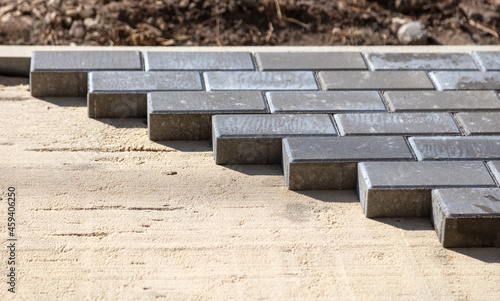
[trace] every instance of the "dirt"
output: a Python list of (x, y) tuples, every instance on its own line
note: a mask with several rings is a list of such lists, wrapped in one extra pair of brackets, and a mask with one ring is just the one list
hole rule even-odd
[(394, 45), (401, 44), (397, 36), (397, 30), (401, 25), (410, 21), (422, 21), (428, 32), (427, 45), (499, 44), (497, 26), (500, 22), (500, 0), (469, 0), (461, 1), (451, 0), (435, 1), (413, 0), (380, 0), (376, 1), (354, 0), (339, 1), (323, 0), (208, 0), (120, 1), (98, 0), (83, 1), (39, 0), (32, 1), (12, 0), (0, 0), (0, 44), (55, 45), (124, 45), (169, 46), (177, 45), (192, 46), (222, 45), (226, 46), (247, 45)]

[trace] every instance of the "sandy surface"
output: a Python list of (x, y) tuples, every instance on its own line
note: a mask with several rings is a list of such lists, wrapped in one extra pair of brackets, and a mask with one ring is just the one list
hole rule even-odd
[[(15, 297), (20, 300), (55, 300), (148, 299), (189, 300), (263, 299), (386, 300), (392, 299), (437, 300), (498, 300), (500, 296), (500, 249), (442, 249), (428, 219), (366, 219), (354, 192), (310, 191), (299, 193), (286, 190), (279, 166), (217, 166), (214, 162), (209, 142), (179, 142), (157, 143), (148, 141), (144, 119), (117, 120), (88, 118), (84, 99), (37, 99), (30, 97), (26, 79), (0, 77), (0, 194), (5, 200), (8, 186), (15, 186), (17, 194), (16, 214), (18, 218), (16, 260), (17, 284)], [(0, 299), (7, 300), (14, 296), (7, 291), (7, 205), (4, 199), (0, 207), (1, 250), (0, 257)]]

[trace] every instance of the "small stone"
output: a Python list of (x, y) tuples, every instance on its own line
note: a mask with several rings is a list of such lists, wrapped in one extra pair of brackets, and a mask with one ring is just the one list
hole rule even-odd
[(79, 12), (80, 17), (83, 19), (92, 17), (95, 14), (94, 9), (87, 7), (83, 7)]
[(411, 45), (423, 45), (427, 44), (427, 39), (428, 33), (424, 24), (420, 21), (415, 21), (404, 24), (400, 27), (397, 33), (398, 39), (402, 44)]
[(65, 12), (66, 15), (72, 18), (78, 17), (80, 14), (80, 13), (79, 9), (70, 9)]
[(82, 39), (85, 35), (85, 28), (82, 21), (78, 20), (76, 21), (74, 21), (69, 31), (69, 33), (72, 37), (73, 36), (78, 39)]
[(97, 29), (99, 26), (99, 22), (97, 20), (90, 18), (85, 18), (84, 21), (85, 28), (88, 30), (91, 29)]

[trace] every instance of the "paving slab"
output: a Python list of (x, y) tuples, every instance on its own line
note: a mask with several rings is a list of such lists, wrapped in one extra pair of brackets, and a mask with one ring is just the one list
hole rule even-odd
[(31, 57), (26, 57), (11, 55), (6, 56), (0, 56), (0, 75), (14, 76), (29, 77), (30, 71)]
[(265, 71), (280, 70), (362, 70), (367, 70), (367, 67), (360, 52), (257, 52), (255, 55), (256, 61), (259, 67), (259, 70)]
[(335, 114), (334, 118), (339, 130), (340, 136), (365, 135), (404, 135), (408, 136), (417, 135), (460, 135), (461, 133), (458, 127), (455, 123), (451, 114), (447, 113), (351, 113), (349, 114)]
[(95, 118), (136, 117), (146, 117), (147, 113), (147, 93), (154, 91), (180, 91), (184, 90), (189, 91), (202, 90), (202, 84), (199, 72), (169, 72), (165, 71), (145, 72), (138, 72), (134, 71), (128, 72), (107, 71), (105, 72), (93, 72), (89, 73), (88, 109), (89, 117)]
[(427, 75), (425, 71), (349, 71), (321, 71), (318, 74), (320, 84), (323, 90), (408, 90), (412, 89), (421, 90), (435, 90), (434, 86)]
[(391, 53), (383, 52), (381, 53), (365, 53), (364, 56), (370, 69), (375, 71), (378, 70), (478, 70), (478, 68), (471, 56), (466, 53)]
[(469, 112), (465, 113), (457, 113), (455, 116), (461, 126), (463, 130), (466, 135), (500, 135), (500, 112)]
[(378, 217), (426, 217), (431, 215), (431, 190), (438, 188), (480, 188), (497, 187), (484, 163), (479, 161), (429, 162), (363, 162), (358, 164), (358, 193), (363, 211), (366, 216), (371, 218)]
[(204, 92), (156, 92), (148, 93), (148, 133), (150, 140), (209, 140), (211, 137), (211, 116), (217, 114), (238, 114), (261, 113), (268, 113), (268, 109), (262, 94), (257, 91), (230, 91)]
[(153, 51), (144, 52), (144, 58), (146, 71), (164, 71), (181, 70), (185, 71), (190, 70), (202, 71), (207, 70), (255, 70), (254, 61), (251, 53), (247, 52), (175, 52)]
[(326, 113), (349, 112), (386, 112), (387, 110), (379, 93), (375, 91), (326, 91), (312, 92), (296, 91), (294, 92), (267, 92), (266, 96), (270, 109), (272, 113)]
[(319, 90), (314, 73), (310, 71), (268, 71), (260, 72), (238, 71), (230, 72), (204, 72), (203, 74), (207, 91), (208, 90), (292, 90)]
[(473, 51), (472, 55), (476, 61), (483, 71), (500, 71), (500, 51)]
[(446, 160), (500, 160), (500, 136), (474, 137), (465, 137), (461, 136), (459, 137), (410, 137), (409, 142), (419, 161)]
[(458, 71), (454, 72), (446, 71), (434, 71), (429, 73), (429, 76), (436, 86), (437, 90), (443, 91), (448, 90), (500, 90), (500, 72), (487, 72), (465, 71)]
[(282, 157), (282, 139), (286, 137), (301, 136), (336, 136), (337, 134), (330, 115), (324, 114), (268, 114), (264, 115), (217, 115), (212, 118), (213, 124), (212, 137), (214, 155), (216, 164), (280, 164)]
[(492, 162), (487, 162), (487, 165), (492, 175), (499, 187), (500, 187), (500, 161), (490, 161)]
[(46, 96), (87, 96), (87, 73), (94, 71), (139, 71), (143, 70), (141, 53), (138, 51), (116, 51), (112, 52), (106, 51), (35, 51), (32, 55), (30, 75), (30, 85), (31, 95), (39, 97)]
[(500, 247), (500, 189), (437, 189), (432, 192), (432, 218), (435, 230), (440, 241), (443, 246), (449, 248), (490, 247)]
[(440, 111), (453, 112), (465, 111), (488, 110), (500, 110), (500, 100), (495, 91), (389, 91), (382, 93), (391, 112), (436, 112)]
[(363, 161), (390, 161), (415, 160), (403, 137), (377, 137), (371, 136), (369, 137), (292, 137), (283, 139), (283, 169), (287, 188), (293, 190), (316, 190), (320, 189), (337, 190), (355, 190), (357, 183), (357, 163)]

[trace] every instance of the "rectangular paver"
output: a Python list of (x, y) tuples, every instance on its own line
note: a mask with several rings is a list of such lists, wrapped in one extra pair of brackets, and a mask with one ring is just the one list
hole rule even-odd
[(454, 72), (448, 71), (434, 71), (429, 73), (429, 76), (436, 86), (437, 90), (443, 91), (448, 90), (500, 90), (500, 72), (486, 72), (464, 71), (458, 71)]
[(334, 118), (337, 124), (341, 136), (360, 135), (405, 135), (409, 136), (414, 135), (460, 135), (461, 133), (458, 127), (454, 121), (452, 115), (448, 113), (358, 113), (353, 113), (349, 114), (335, 114)]
[(129, 117), (146, 117), (147, 109), (147, 104), (146, 96), (147, 92), (158, 91), (187, 91), (202, 90), (202, 84), (199, 72), (133, 72), (126, 72), (108, 71), (106, 72), (93, 72), (89, 73), (88, 109), (89, 117), (96, 118)]
[(500, 160), (500, 136), (476, 137), (461, 137), (413, 137), (409, 138), (409, 142), (415, 153), (419, 161), (446, 160)]
[(474, 51), (472, 54), (476, 61), (483, 71), (500, 71), (500, 51)]
[(255, 56), (259, 69), (264, 71), (277, 70), (368, 70), (362, 57), (361, 53), (355, 52), (258, 52)]
[(3, 57), (0, 53), (0, 75), (15, 76), (29, 77), (30, 71), (31, 58), (24, 56), (17, 56), (14, 54), (9, 54)]
[(387, 110), (379, 93), (375, 91), (330, 91), (310, 92), (297, 91), (293, 92), (269, 92), (265, 94), (268, 101), (270, 109), (272, 113), (326, 113), (349, 112), (383, 112)]
[(469, 112), (465, 113), (458, 113), (455, 115), (466, 135), (500, 135), (500, 112)]
[(500, 247), (500, 189), (490, 189), (486, 188), (478, 189), (437, 189), (432, 192), (432, 217), (435, 230), (442, 245), (449, 248), (480, 247)]
[(431, 215), (431, 190), (438, 188), (480, 188), (497, 187), (483, 161), (462, 161), (446, 162), (440, 161), (438, 162), (363, 162), (358, 164), (358, 192), (363, 211), (367, 217), (422, 217)]
[(434, 86), (427, 75), (425, 71), (339, 71), (321, 71), (319, 74), (319, 80), (323, 90), (406, 90), (410, 89), (427, 90), (435, 90)]
[(256, 91), (221, 91), (219, 92), (153, 92), (148, 94), (148, 135), (151, 140), (209, 140), (211, 137), (211, 123), (212, 115), (219, 114), (238, 114), (261, 113), (269, 113), (264, 99), (261, 93)]
[(143, 70), (142, 60), (140, 52), (136, 51), (36, 51), (32, 54), (30, 78), (30, 87), (32, 96), (87, 96), (87, 73), (93, 71), (139, 71)]
[(217, 115), (213, 117), (213, 148), (216, 164), (280, 164), (282, 156), (282, 139), (286, 137), (301, 136), (336, 136), (337, 134), (330, 115), (325, 114), (268, 114), (264, 115)]
[(255, 70), (252, 54), (247, 52), (163, 52), (153, 51), (144, 53), (145, 67), (147, 71), (194, 70), (198, 71), (211, 70)]
[(471, 56), (466, 53), (365, 53), (364, 55), (371, 70), (478, 70), (478, 68)]
[(357, 183), (357, 163), (361, 161), (390, 161), (415, 160), (403, 137), (371, 137), (300, 137), (284, 138), (283, 143), (283, 167), (286, 185), (291, 190), (314, 189), (355, 190)]
[(277, 71), (259, 72), (235, 71), (233, 72), (206, 72), (203, 74), (207, 91), (208, 90), (319, 90), (313, 71)]
[(500, 100), (497, 94), (493, 91), (386, 91), (383, 95), (388, 104), (390, 111), (396, 112), (443, 111), (452, 112), (482, 110), (500, 110)]
[(496, 181), (497, 185), (499, 185), (500, 187), (500, 161), (490, 161), (492, 162), (487, 162), (488, 167), (493, 177)]

